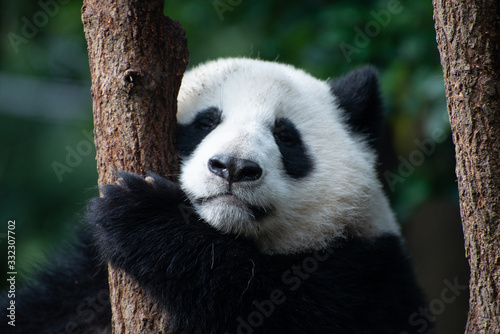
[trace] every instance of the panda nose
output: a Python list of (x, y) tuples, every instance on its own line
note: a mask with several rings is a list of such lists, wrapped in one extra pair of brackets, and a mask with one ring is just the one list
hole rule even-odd
[(252, 161), (225, 155), (216, 155), (208, 160), (208, 169), (214, 174), (226, 180), (230, 183), (245, 181), (254, 181), (259, 179), (262, 174), (262, 169), (258, 164)]

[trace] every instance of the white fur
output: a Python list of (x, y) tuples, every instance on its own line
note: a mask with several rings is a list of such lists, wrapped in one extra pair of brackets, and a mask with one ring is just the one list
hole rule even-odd
[[(279, 63), (247, 59), (223, 59), (202, 65), (186, 73), (180, 91), (178, 101), (178, 122), (185, 124), (192, 121), (198, 111), (214, 106), (222, 109), (222, 123), (205, 138), (190, 157), (183, 162), (180, 181), (183, 189), (194, 203), (196, 199), (212, 197), (228, 191), (223, 179), (211, 173), (207, 167), (208, 159), (217, 154), (230, 155), (257, 162), (264, 171), (259, 181), (234, 183), (232, 189), (236, 197), (225, 196), (212, 199), (196, 207), (201, 217), (214, 227), (224, 232), (231, 232), (253, 238), (265, 253), (287, 253), (326, 247), (330, 240), (350, 235), (373, 237), (386, 233), (399, 234), (399, 229), (375, 172), (375, 157), (361, 140), (351, 134), (342, 123), (342, 111), (337, 106), (327, 83), (314, 78), (302, 71)], [(276, 118), (286, 117), (295, 124), (313, 161), (314, 169), (308, 176), (300, 179), (293, 179), (286, 174), (271, 129)], [(260, 221), (253, 221), (247, 204), (274, 208), (271, 214)]]

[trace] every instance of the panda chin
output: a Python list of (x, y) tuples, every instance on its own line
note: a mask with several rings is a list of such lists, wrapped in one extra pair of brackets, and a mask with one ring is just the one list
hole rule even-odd
[(226, 193), (206, 198), (196, 200), (194, 204), (196, 209), (202, 218), (215, 228), (224, 232), (247, 235), (256, 235), (259, 229), (259, 221), (271, 213), (271, 209), (249, 204), (234, 194)]

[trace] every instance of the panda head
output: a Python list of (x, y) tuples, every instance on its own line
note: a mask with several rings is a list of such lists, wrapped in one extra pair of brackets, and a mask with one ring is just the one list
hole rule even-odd
[(399, 233), (393, 216), (375, 170), (376, 159), (372, 145), (376, 137), (381, 108), (375, 71), (370, 68), (363, 68), (337, 81), (325, 82), (314, 78), (302, 71), (284, 64), (248, 59), (223, 59), (202, 65), (186, 73), (181, 86), (178, 101), (178, 138), (177, 147), (182, 157), (180, 183), (198, 214), (209, 224), (223, 233), (231, 233), (254, 240), (261, 250), (268, 253), (287, 253), (323, 248), (333, 239), (348, 237), (374, 237), (386, 233)]

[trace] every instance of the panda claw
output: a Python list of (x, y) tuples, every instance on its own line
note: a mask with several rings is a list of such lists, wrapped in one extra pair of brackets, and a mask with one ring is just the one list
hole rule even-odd
[(155, 183), (155, 182), (154, 178), (150, 176), (146, 176), (145, 179), (146, 182), (152, 185), (156, 184)]

